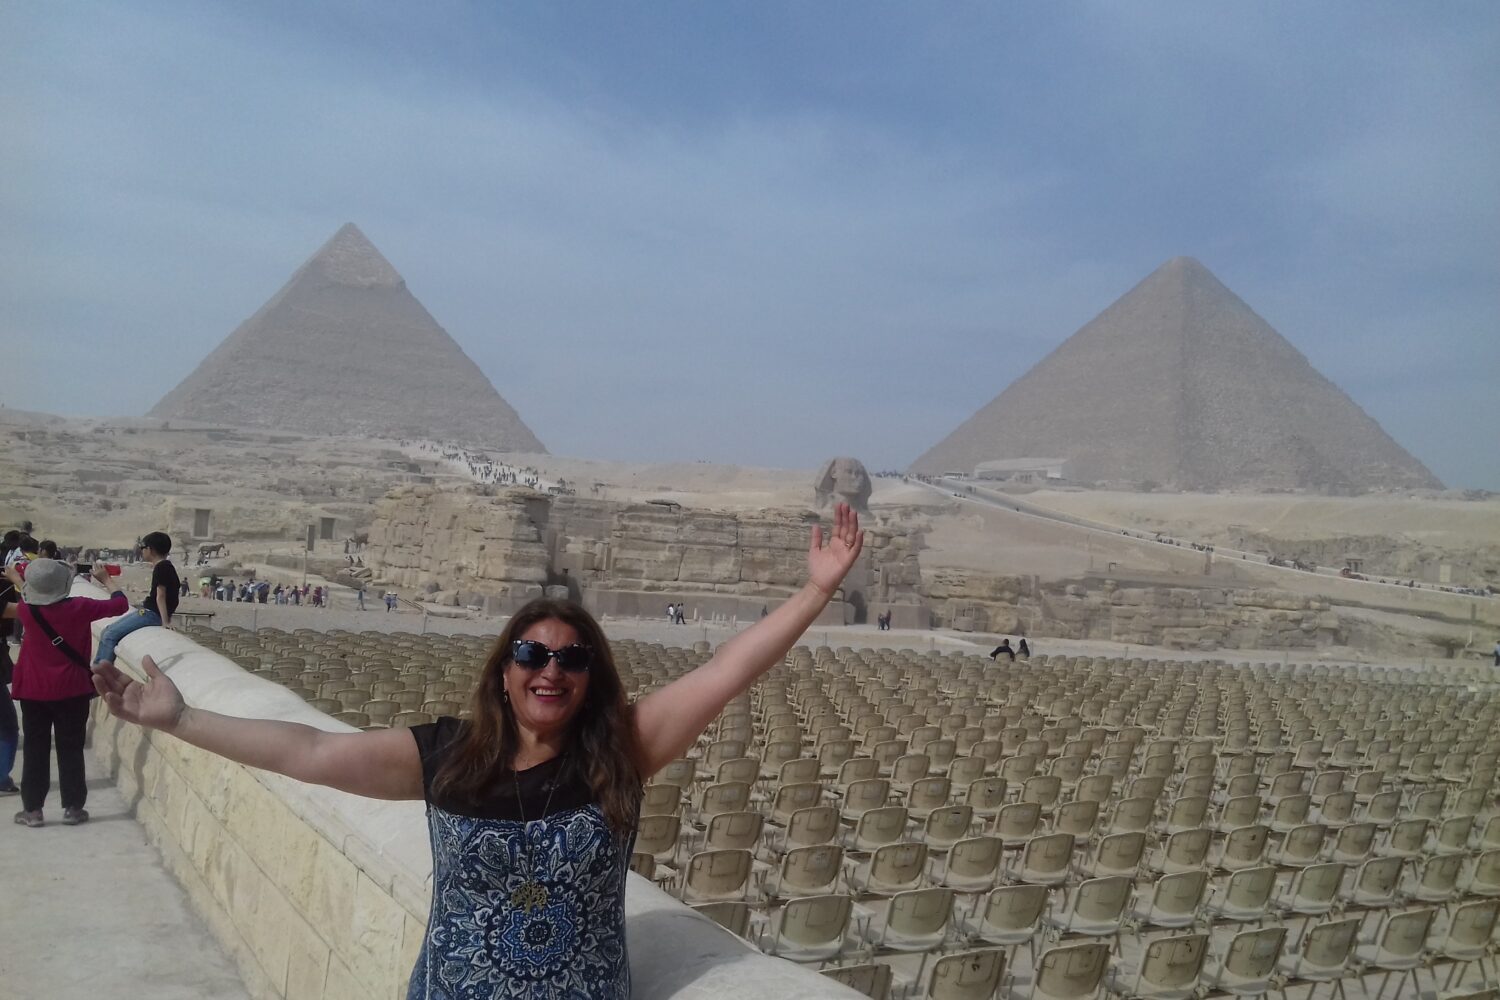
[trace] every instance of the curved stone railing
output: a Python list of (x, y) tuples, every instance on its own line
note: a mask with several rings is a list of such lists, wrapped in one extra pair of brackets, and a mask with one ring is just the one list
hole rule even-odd
[[(424, 932), (430, 900), (431, 858), (423, 809), (420, 803), (369, 800), (239, 766), (164, 735), (119, 722), (96, 702), (91, 723), (94, 751), (131, 805), (139, 822), (212, 931), (234, 959), (252, 996), (263, 998), (402, 999)], [(626, 911), (634, 996), (648, 1000), (781, 997), (846, 998), (859, 995), (814, 972), (765, 955), (632, 873), (627, 886)], [(176, 632), (153, 628), (131, 634), (117, 649), (117, 665), (139, 676), (139, 658), (148, 653), (172, 678), (190, 703), (229, 715), (296, 721), (332, 732), (351, 728), (313, 709), (285, 688), (255, 676)], [(80, 596), (100, 596), (91, 584), (79, 582), (73, 591)]]

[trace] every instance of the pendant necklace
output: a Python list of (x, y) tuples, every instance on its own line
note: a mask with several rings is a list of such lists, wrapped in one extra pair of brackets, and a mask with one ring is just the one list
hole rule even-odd
[[(525, 866), (526, 880), (511, 895), (512, 905), (529, 913), (546, 905), (548, 894), (546, 888), (537, 880), (531, 857), (531, 851), (526, 831), (526, 819), (520, 789), (518, 771), (512, 769), (518, 808), (521, 818), (522, 855)], [(547, 798), (539, 820), (544, 821), (566, 764), (566, 755), (550, 784)]]

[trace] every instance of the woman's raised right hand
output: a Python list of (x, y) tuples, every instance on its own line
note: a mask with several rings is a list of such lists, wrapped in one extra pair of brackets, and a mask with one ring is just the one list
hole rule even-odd
[(142, 685), (110, 663), (96, 665), (93, 670), (93, 681), (95, 688), (113, 715), (120, 719), (146, 727), (170, 731), (177, 725), (186, 709), (185, 702), (176, 686), (157, 666), (148, 654), (142, 658), (142, 665), (149, 682)]

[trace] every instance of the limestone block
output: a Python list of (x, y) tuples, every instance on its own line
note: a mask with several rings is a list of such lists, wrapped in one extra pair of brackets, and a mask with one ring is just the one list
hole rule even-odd
[(789, 587), (799, 586), (805, 574), (806, 559), (805, 550), (799, 551), (768, 549), (744, 549), (740, 555), (739, 576), (741, 581), (772, 586)]
[(279, 991), (284, 990), (287, 977), (292, 934), (297, 932), (312, 934), (311, 929), (300, 919), (282, 894), (275, 889), (268, 876), (257, 868), (258, 882), (257, 904), (253, 918), (244, 929), (245, 937), (266, 975)]
[(177, 771), (169, 766), (163, 766), (158, 780), (150, 797), (162, 819), (166, 832), (180, 843), (183, 842), (185, 822), (191, 793)]
[(677, 579), (684, 582), (716, 584), (732, 584), (738, 582), (740, 577), (740, 550), (735, 547), (687, 545), (682, 547)]
[(394, 996), (392, 1000), (399, 1000), (405, 996), (405, 986), (410, 972), (415, 966), (424, 941), (426, 930), (426, 923), (408, 914), (403, 921), (402, 946), (396, 964), (398, 974), (397, 983), (401, 988), (400, 992)]
[(201, 798), (191, 793), (185, 803), (183, 815), (183, 831), (180, 843), (191, 858), (194, 867), (206, 881), (213, 860), (216, 838), (222, 829)]
[(276, 866), (270, 871), (273, 881), (299, 912), (307, 914), (315, 883), (320, 844), (327, 843), (319, 834), (283, 805), (276, 831), (279, 845)]
[(286, 977), (285, 1000), (322, 1000), (329, 966), (330, 948), (310, 927), (306, 933), (294, 933), (291, 938)]
[(281, 862), (281, 826), (284, 821), (285, 807), (246, 771), (242, 770), (232, 778), (233, 792), (227, 799), (223, 820), (224, 824), (244, 846), (251, 859), (264, 871), (273, 871)]
[(368, 1000), (372, 995), (361, 983), (356, 980), (346, 965), (335, 956), (330, 956), (327, 973), (320, 996), (325, 1000)]
[[(304, 909), (311, 923), (320, 928), (336, 943), (352, 941), (355, 907), (354, 902), (359, 873), (355, 865), (336, 847), (321, 838), (316, 849), (316, 862)], [(352, 962), (356, 957), (351, 947), (345, 952), (341, 952), (340, 957)]]
[(354, 897), (353, 951), (357, 960), (353, 968), (359, 969), (359, 978), (374, 988), (374, 995), (389, 995), (382, 985), (407, 976), (410, 970), (396, 968), (403, 954), (403, 936), (406, 913), (389, 895), (361, 872), (357, 881)]
[(260, 891), (264, 878), (240, 845), (221, 826), (216, 828), (207, 849), (208, 866), (205, 872), (205, 881), (214, 897), (220, 900), (239, 931), (239, 937), (244, 938), (246, 925), (252, 923), (259, 904)]
[(233, 773), (242, 769), (238, 765), (206, 752), (200, 752), (189, 758), (184, 773), (185, 778), (217, 820), (222, 821), (227, 809), (231, 788)]
[(630, 545), (617, 541), (613, 547), (613, 575), (624, 580), (648, 580), (677, 581), (680, 564), (680, 547), (675, 545), (642, 546)]

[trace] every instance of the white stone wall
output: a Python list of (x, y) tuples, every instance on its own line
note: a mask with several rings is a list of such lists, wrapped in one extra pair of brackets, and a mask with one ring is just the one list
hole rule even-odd
[[(94, 754), (134, 807), (139, 823), (214, 934), (234, 959), (252, 996), (288, 1000), (401, 1000), (421, 942), (430, 901), (431, 862), (422, 804), (367, 800), (233, 764), (164, 735), (117, 722), (96, 702), (92, 723)], [(840, 998), (859, 996), (814, 972), (765, 956), (632, 874), (626, 897), (634, 996), (648, 1000), (781, 997)], [(350, 728), (316, 711), (279, 685), (257, 678), (178, 633), (149, 628), (130, 635), (118, 648), (117, 664), (138, 674), (139, 657), (148, 653), (167, 671), (191, 704), (226, 714), (301, 722), (334, 732)]]

